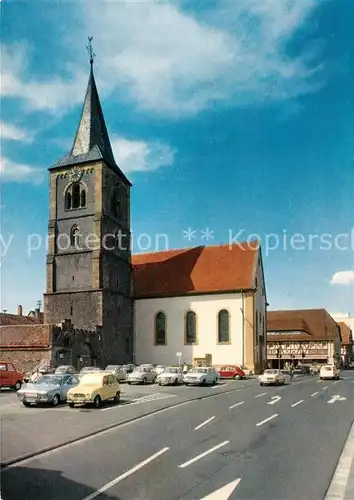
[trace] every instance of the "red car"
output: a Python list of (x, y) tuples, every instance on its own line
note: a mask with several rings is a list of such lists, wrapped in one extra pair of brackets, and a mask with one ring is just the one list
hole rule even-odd
[(23, 373), (17, 371), (13, 363), (0, 361), (0, 388), (5, 387), (9, 387), (18, 391), (21, 387), (23, 382)]
[(235, 365), (230, 365), (222, 367), (219, 373), (220, 374), (220, 378), (225, 378), (232, 379), (230, 378), (237, 380), (246, 378), (246, 374), (245, 373), (239, 366)]

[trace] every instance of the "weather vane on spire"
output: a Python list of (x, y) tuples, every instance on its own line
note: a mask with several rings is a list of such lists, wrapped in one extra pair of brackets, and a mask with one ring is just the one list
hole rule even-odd
[(91, 66), (93, 65), (94, 59), (96, 56), (96, 55), (93, 51), (92, 43), (93, 37), (91, 36), (92, 37), (88, 37), (88, 44), (86, 47), (87, 50), (90, 58), (89, 61)]

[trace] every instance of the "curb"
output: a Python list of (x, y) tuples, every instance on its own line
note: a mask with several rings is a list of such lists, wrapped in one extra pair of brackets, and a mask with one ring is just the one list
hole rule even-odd
[(64, 447), (69, 445), (86, 439), (135, 421), (167, 410), (178, 406), (209, 398), (231, 393), (247, 387), (248, 386), (243, 386), (216, 394), (211, 394), (203, 396), (195, 397), (186, 401), (181, 401), (162, 408), (152, 410), (142, 415), (136, 416), (120, 422), (108, 425), (74, 438), (64, 441), (58, 445), (51, 445), (40, 449), (40, 450), (22, 455), (4, 462), (0, 462), (0, 470), (4, 471), (5, 469), (23, 461)]

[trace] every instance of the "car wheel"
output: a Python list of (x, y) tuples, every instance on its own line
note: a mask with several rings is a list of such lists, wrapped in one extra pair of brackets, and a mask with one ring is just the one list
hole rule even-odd
[(131, 385), (131, 382), (128, 382), (128, 385)]
[(74, 408), (75, 404), (74, 406), (74, 403), (69, 403), (69, 406), (71, 409)]
[(55, 394), (53, 397), (52, 402), (51, 402), (54, 407), (58, 405), (60, 401), (60, 398), (58, 394)]
[(262, 383), (260, 383), (260, 386), (263, 387), (265, 385)]
[(22, 402), (25, 407), (30, 407), (31, 405), (29, 402), (25, 401)]
[(114, 402), (117, 404), (119, 404), (120, 400), (120, 392), (117, 392), (115, 398), (114, 397)]
[(21, 389), (22, 383), (19, 381), (17, 381), (14, 387), (15, 390), (17, 391)]
[(144, 385), (147, 384), (147, 378), (145, 378), (144, 377), (143, 382)]
[(202, 384), (204, 387), (206, 384), (206, 379), (203, 379)]
[(95, 408), (99, 408), (101, 405), (101, 399), (99, 395), (97, 395), (94, 399), (93, 403), (94, 403)]
[(233, 378), (235, 379), (233, 380), (240, 380), (241, 377), (237, 374), (236, 375), (235, 374)]

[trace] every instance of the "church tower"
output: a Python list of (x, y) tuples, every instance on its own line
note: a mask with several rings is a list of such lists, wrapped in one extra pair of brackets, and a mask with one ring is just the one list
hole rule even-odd
[(75, 329), (83, 331), (97, 331), (100, 338), (100, 352), (95, 355), (102, 368), (109, 364), (120, 364), (133, 361), (133, 308), (131, 287), (130, 210), (130, 192), (131, 184), (115, 162), (98, 94), (93, 71), (93, 54), (90, 39), (90, 74), (80, 121), (71, 151), (50, 169), (50, 211), (48, 231), (47, 280), (44, 301), (45, 323), (56, 324), (70, 318)]

